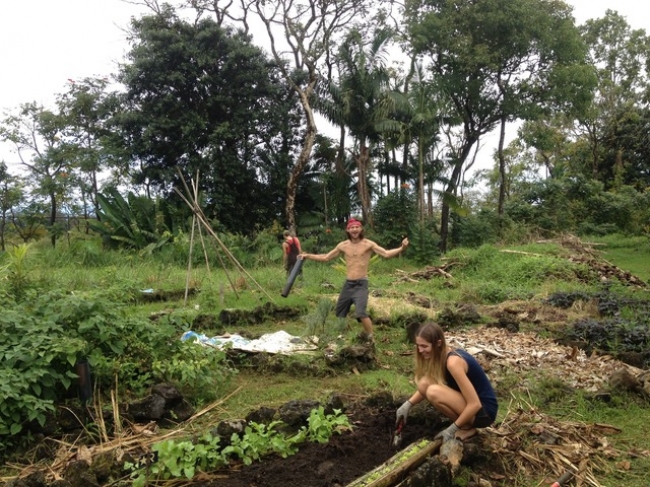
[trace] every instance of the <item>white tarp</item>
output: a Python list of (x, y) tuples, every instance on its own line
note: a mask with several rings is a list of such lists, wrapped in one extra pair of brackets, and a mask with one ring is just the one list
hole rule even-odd
[(253, 340), (248, 339), (236, 334), (210, 337), (191, 331), (185, 332), (181, 337), (182, 342), (191, 339), (202, 345), (222, 349), (226, 347), (249, 352), (264, 352), (276, 354), (284, 354), (288, 355), (298, 353), (303, 353), (318, 349), (315, 344), (306, 342), (303, 338), (293, 336), (282, 330), (277, 332), (263, 335), (260, 338)]

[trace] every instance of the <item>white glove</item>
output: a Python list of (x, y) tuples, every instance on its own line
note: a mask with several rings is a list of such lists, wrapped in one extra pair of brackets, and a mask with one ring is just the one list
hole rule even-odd
[(411, 407), (412, 407), (412, 402), (411, 404), (408, 400), (402, 404), (397, 410), (396, 415), (396, 424), (399, 423), (400, 419), (403, 419), (404, 423), (405, 424), (406, 424), (406, 420)]
[(446, 442), (451, 440), (455, 438), (455, 436), (456, 432), (460, 429), (454, 422), (448, 427), (444, 430), (438, 433), (434, 438), (435, 439), (433, 440), (442, 438), (443, 442)]

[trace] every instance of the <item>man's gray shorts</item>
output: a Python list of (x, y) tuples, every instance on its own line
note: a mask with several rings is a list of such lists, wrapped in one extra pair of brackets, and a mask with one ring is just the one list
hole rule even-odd
[(335, 310), (337, 317), (342, 318), (347, 317), (353, 303), (355, 307), (355, 317), (358, 319), (369, 317), (366, 310), (368, 301), (368, 279), (359, 279), (357, 280), (346, 280), (337, 302)]

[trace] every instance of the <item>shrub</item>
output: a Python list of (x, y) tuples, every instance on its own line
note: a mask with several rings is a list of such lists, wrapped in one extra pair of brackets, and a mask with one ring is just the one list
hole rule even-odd
[(487, 243), (494, 243), (496, 239), (499, 218), (495, 212), (487, 210), (480, 210), (478, 213), (464, 217), (460, 216), (456, 213), (452, 213), (451, 242), (453, 246), (473, 247), (475, 248)]
[(174, 384), (180, 392), (198, 402), (203, 403), (211, 401), (218, 397), (227, 387), (236, 371), (227, 366), (227, 357), (224, 351), (202, 346), (194, 343), (181, 342), (175, 345), (171, 354), (158, 354), (152, 365), (152, 375), (158, 381)]
[(387, 195), (379, 198), (375, 206), (373, 215), (375, 224), (376, 238), (382, 246), (388, 249), (398, 247), (405, 236), (410, 235), (415, 235), (412, 232), (417, 222), (416, 205), (414, 194), (403, 187), (402, 189), (392, 191)]
[[(3, 400), (0, 406), (0, 433), (3, 437), (0, 450), (8, 448), (29, 422), (36, 421), (42, 425), (45, 420), (45, 412), (52, 409), (52, 404), (62, 398), (77, 378), (74, 367), (77, 362), (87, 359), (92, 368), (92, 376), (99, 388), (112, 386), (116, 377), (125, 389), (141, 391), (157, 375), (172, 379), (186, 390), (201, 397), (211, 397), (219, 390), (211, 384), (226, 385), (233, 371), (224, 364), (224, 355), (200, 349), (188, 349), (180, 340), (178, 327), (168, 320), (161, 320), (156, 324), (145, 318), (127, 317), (120, 306), (96, 293), (67, 294), (60, 292), (40, 294), (30, 290), (24, 301), (0, 312), (0, 328), (3, 332), (0, 338), (0, 384)], [(155, 367), (158, 362), (167, 365)]]

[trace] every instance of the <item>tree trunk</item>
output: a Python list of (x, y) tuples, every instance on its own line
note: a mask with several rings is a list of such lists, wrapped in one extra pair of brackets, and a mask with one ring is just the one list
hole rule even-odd
[(384, 162), (386, 170), (385, 172), (386, 180), (386, 194), (390, 194), (390, 178), (389, 169), (391, 165), (390, 154), (389, 152), (386, 148), (384, 151), (385, 160)]
[(0, 251), (5, 251), (5, 239), (6, 217), (6, 211), (2, 211), (2, 217), (0, 221)]
[(357, 171), (358, 181), (357, 185), (362, 208), (362, 215), (364, 224), (372, 228), (374, 227), (371, 211), (370, 196), (367, 182), (367, 178), (370, 155), (370, 150), (362, 140), (360, 148), (360, 151), (356, 158), (358, 173)]
[[(455, 195), (464, 163), (472, 147), (476, 141), (478, 137), (472, 137), (467, 139), (466, 143), (462, 147), (458, 159), (455, 160), (453, 171), (446, 188), (445, 192), (449, 194)], [(439, 248), (442, 253), (446, 253), (449, 228), (450, 205), (443, 197), (441, 213), (440, 239)]]
[[(93, 205), (95, 214), (99, 222), (99, 210), (100, 210), (97, 196), (99, 191), (98, 190), (97, 172), (93, 170), (91, 174), (92, 180), (92, 190), (91, 201)], [(85, 209), (85, 204), (84, 207)]]
[(301, 103), (306, 119), (306, 130), (302, 148), (297, 161), (290, 174), (287, 186), (287, 197), (285, 210), (288, 226), (291, 231), (296, 231), (295, 204), (298, 184), (301, 176), (309, 160), (316, 135), (317, 129), (314, 119), (313, 111), (309, 102), (309, 97), (312, 91), (311, 84), (306, 91), (298, 91)]
[(338, 174), (344, 173), (345, 161), (345, 149), (346, 131), (345, 126), (341, 125), (340, 128), (340, 133), (339, 148), (337, 153), (336, 164), (336, 170)]
[(51, 235), (51, 241), (52, 247), (56, 247), (56, 235), (54, 227), (56, 223), (57, 207), (56, 193), (50, 193), (51, 207), (50, 223)]
[[(393, 168), (397, 167), (398, 165), (396, 153), (395, 148), (392, 148), (391, 153), (391, 163)], [(394, 174), (394, 186), (396, 190), (400, 187), (399, 183), (398, 176), (397, 174)]]
[(409, 173), (408, 172), (408, 164), (409, 150), (410, 144), (406, 143), (405, 142), (403, 151), (402, 168), (402, 174), (400, 178), (400, 185), (406, 184), (405, 175)]
[(424, 226), (425, 202), (424, 181), (424, 170), (423, 166), (424, 162), (423, 149), (423, 141), (422, 137), (419, 137), (418, 142), (418, 165), (419, 175), (418, 186), (420, 221), (421, 228), (425, 227)]
[(503, 216), (503, 209), (505, 200), (506, 188), (506, 173), (504, 151), (505, 132), (506, 122), (506, 117), (504, 116), (501, 120), (501, 127), (498, 148), (499, 174), (499, 187), (498, 208), (497, 212), (499, 216)]

